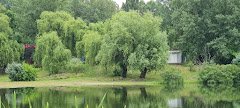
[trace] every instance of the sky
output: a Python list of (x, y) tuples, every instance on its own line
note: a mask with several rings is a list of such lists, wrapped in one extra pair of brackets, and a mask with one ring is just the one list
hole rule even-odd
[[(121, 7), (123, 2), (127, 1), (125, 0), (113, 0)], [(150, 0), (143, 0), (146, 2), (152, 1)]]

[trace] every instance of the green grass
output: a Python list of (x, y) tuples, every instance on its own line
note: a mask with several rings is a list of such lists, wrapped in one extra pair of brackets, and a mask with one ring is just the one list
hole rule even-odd
[(139, 79), (139, 76), (140, 72), (136, 71), (129, 71), (126, 79), (122, 79), (121, 77), (113, 77), (111, 72), (105, 72), (101, 67), (97, 66), (90, 69), (87, 72), (73, 73), (66, 72), (58, 74), (53, 75), (49, 75), (48, 72), (42, 70), (38, 72), (38, 77), (36, 81), (28, 82), (12, 82), (9, 80), (7, 75), (0, 75), (0, 85), (4, 85), (1, 87), (6, 87), (4, 88), (11, 87), (26, 87), (30, 86), (31, 87), (52, 86), (64, 86), (85, 85), (157, 85), (161, 83), (162, 81), (161, 74), (164, 70), (168, 68), (173, 68), (178, 69), (181, 73), (183, 77), (184, 81), (185, 84), (192, 83), (197, 83), (198, 76), (199, 72), (190, 72), (188, 67), (180, 65), (167, 65), (165, 69), (161, 70), (149, 72), (146, 77), (146, 79)]
[(7, 74), (0, 74), (0, 82), (9, 82), (11, 80), (9, 79)]

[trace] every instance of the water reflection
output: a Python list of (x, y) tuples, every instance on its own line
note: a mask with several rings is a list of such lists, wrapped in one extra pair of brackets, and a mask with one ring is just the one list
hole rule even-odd
[(7, 107), (5, 108), (11, 108), (13, 103), (13, 92), (16, 92), (16, 97), (17, 108), (29, 108), (28, 98), (33, 108), (44, 108), (48, 102), (50, 108), (86, 108), (87, 106), (90, 108), (95, 108), (100, 102), (106, 92), (108, 92), (103, 104), (104, 108), (160, 108), (236, 108), (240, 107), (240, 88), (235, 88), (223, 86), (215, 87), (204, 87), (196, 85), (189, 85), (185, 86), (181, 85), (180, 86), (174, 85), (166, 85), (168, 86), (152, 87), (96, 87), (72, 87), (70, 88), (66, 87), (44, 88), (30, 88), (8, 89), (0, 89), (0, 95), (2, 99), (2, 103)]

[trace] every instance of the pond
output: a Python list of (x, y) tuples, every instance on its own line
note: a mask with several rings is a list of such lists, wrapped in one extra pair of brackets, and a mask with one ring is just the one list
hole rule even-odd
[[(30, 105), (33, 108), (46, 108), (47, 106), (50, 108), (96, 108), (101, 102), (103, 99), (103, 108), (240, 108), (240, 91), (238, 88), (226, 87), (223, 86), (219, 87), (201, 87), (197, 85), (186, 85), (184, 86), (136, 86), (134, 87), (130, 86), (126, 87), (118, 86), (112, 86), (80, 87), (70, 87), (36, 88), (32, 88), (0, 89), (0, 93), (2, 104), (7, 108), (13, 108), (16, 102), (17, 108), (29, 108)], [(14, 91), (16, 97), (14, 100)]]

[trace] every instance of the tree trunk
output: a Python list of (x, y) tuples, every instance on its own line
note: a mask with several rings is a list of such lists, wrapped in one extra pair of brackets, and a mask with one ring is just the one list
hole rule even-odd
[(140, 78), (145, 79), (146, 74), (147, 72), (147, 68), (146, 67), (142, 70), (141, 71)]
[(128, 88), (124, 87), (122, 89), (120, 101), (124, 103), (128, 102), (127, 101), (127, 89)]
[(127, 67), (124, 63), (121, 67), (122, 69), (122, 78), (126, 78), (127, 76)]

